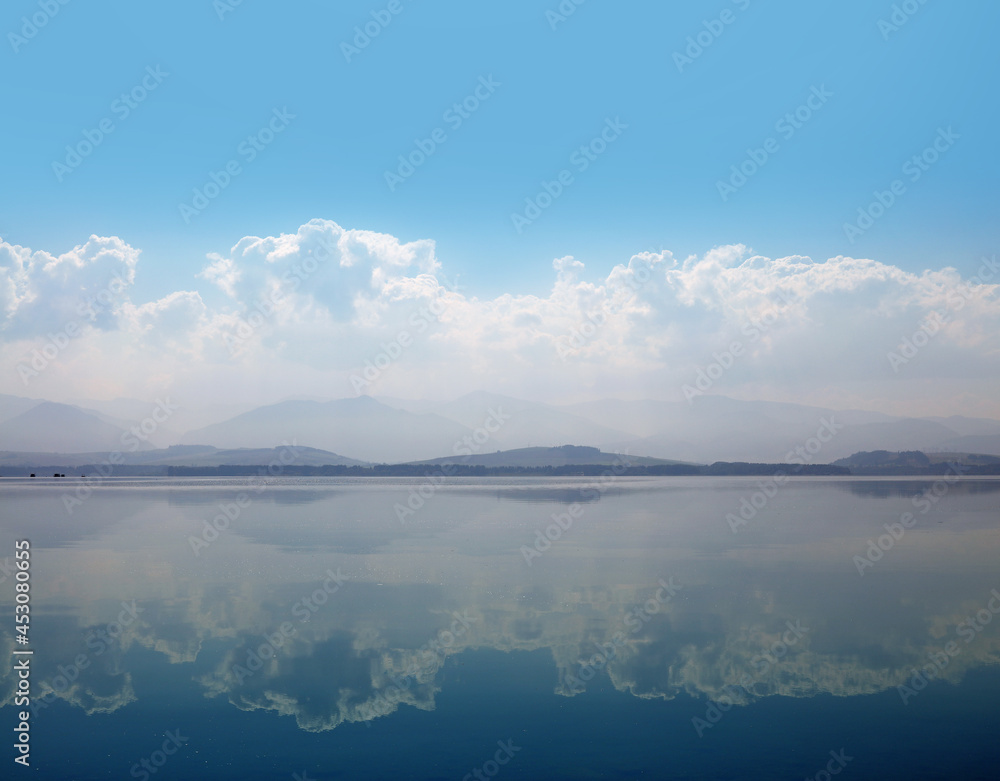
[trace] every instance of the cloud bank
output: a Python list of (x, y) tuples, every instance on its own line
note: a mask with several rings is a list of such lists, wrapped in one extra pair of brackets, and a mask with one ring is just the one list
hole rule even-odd
[(511, 291), (485, 299), (454, 283), (429, 240), (404, 242), (388, 234), (346, 229), (331, 221), (314, 219), (288, 235), (241, 238), (227, 254), (210, 253), (202, 271), (155, 300), (134, 300), (133, 285), (141, 271), (140, 251), (116, 237), (92, 237), (63, 256), (0, 242), (0, 347), (7, 370), (0, 387), (4, 393), (60, 399), (71, 382), (77, 396), (151, 398), (166, 391), (182, 397), (264, 403), (292, 395), (349, 396), (360, 393), (448, 399), (479, 388), (553, 403), (611, 396), (679, 400), (701, 392), (899, 411), (901, 404), (921, 414), (971, 413), (1000, 417), (1000, 404), (991, 391), (1000, 375), (1000, 263), (984, 257), (977, 274), (965, 279), (953, 267), (912, 273), (876, 260), (838, 256), (818, 263), (805, 256), (766, 258), (741, 245), (714, 247), (700, 256), (677, 258), (669, 251), (637, 253), (595, 280), (572, 256), (553, 260), (553, 285), (545, 297)]

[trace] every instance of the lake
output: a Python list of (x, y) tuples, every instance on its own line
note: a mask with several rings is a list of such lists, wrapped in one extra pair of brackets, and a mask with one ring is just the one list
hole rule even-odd
[[(0, 479), (1, 642), (10, 661), (0, 673), (8, 768), (18, 754), (18, 650), (30, 650), (29, 769), (16, 767), (4, 777), (186, 779), (828, 779), (996, 779), (1000, 760), (1000, 479), (793, 478), (781, 485), (759, 478), (630, 478), (610, 476), (587, 479), (108, 479), (87, 490), (75, 479)], [(30, 637), (22, 646), (15, 630), (15, 544), (30, 542)]]

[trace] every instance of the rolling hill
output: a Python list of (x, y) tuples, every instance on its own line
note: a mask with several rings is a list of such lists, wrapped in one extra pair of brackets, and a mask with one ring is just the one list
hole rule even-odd
[(503, 467), (522, 467), (584, 465), (622, 465), (645, 466), (668, 464), (678, 464), (683, 462), (602, 452), (597, 447), (564, 445), (557, 447), (532, 447), (463, 456), (452, 456), (428, 460), (416, 463), (431, 465), (460, 464), (472, 466)]

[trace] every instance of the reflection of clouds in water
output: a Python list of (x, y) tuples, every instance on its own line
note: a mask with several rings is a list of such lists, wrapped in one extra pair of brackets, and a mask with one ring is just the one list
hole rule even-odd
[[(868, 577), (858, 578), (850, 557), (885, 522), (893, 522), (932, 481), (909, 481), (896, 493), (868, 493), (866, 481), (790, 484), (735, 543), (724, 518), (752, 483), (732, 479), (711, 492), (674, 482), (658, 495), (606, 494), (588, 507), (567, 545), (528, 571), (517, 551), (523, 537), (554, 510), (552, 503), (578, 499), (563, 482), (528, 502), (496, 501), (497, 488), (440, 491), (415, 530), (402, 528), (391, 513), (392, 502), (410, 488), (396, 485), (393, 492), (307, 492), (296, 500), (254, 503), (230, 533), (198, 560), (185, 542), (202, 517), (234, 491), (208, 492), (143, 507), (92, 498), (86, 505), (97, 544), (46, 549), (38, 559), (36, 604), (50, 611), (37, 625), (34, 685), (49, 682), (81, 654), (90, 654), (90, 665), (54, 695), (90, 713), (112, 711), (133, 700), (129, 649), (155, 650), (155, 665), (200, 663), (198, 685), (244, 710), (262, 709), (294, 716), (302, 729), (317, 731), (393, 713), (403, 704), (432, 710), (447, 657), (469, 650), (546, 651), (554, 661), (551, 690), (568, 697), (587, 689), (569, 681), (620, 633), (626, 639), (590, 678), (637, 697), (670, 699), (682, 693), (719, 699), (743, 684), (756, 696), (866, 695), (898, 686), (953, 638), (962, 648), (939, 677), (958, 683), (969, 669), (1000, 660), (999, 618), (967, 644), (955, 634), (958, 623), (982, 608), (996, 582), (996, 483), (963, 482), (946, 496), (950, 527), (915, 529)], [(297, 632), (250, 677), (232, 671), (265, 636), (288, 621)], [(122, 598), (134, 599), (144, 611), (99, 655), (86, 638), (119, 615)], [(328, 570), (342, 569), (347, 581), (302, 624), (291, 610), (322, 585)], [(627, 618), (656, 595), (658, 577), (673, 574), (683, 589), (633, 630)], [(478, 618), (440, 654), (427, 649), (463, 610)], [(14, 683), (9, 668), (0, 670), (0, 695), (10, 704)], [(781, 650), (788, 623), (798, 621), (809, 630)], [(0, 625), (0, 651), (12, 649), (11, 625)]]
[(381, 637), (368, 626), (355, 633), (334, 629), (323, 636), (300, 637), (300, 629), (287, 624), (286, 640), (278, 642), (275, 632), (270, 635), (271, 641), (262, 643), (259, 636), (242, 636), (240, 645), (226, 654), (213, 673), (199, 679), (208, 696), (227, 696), (230, 702), (242, 710), (268, 709), (283, 715), (293, 715), (301, 728), (308, 731), (330, 730), (345, 722), (366, 721), (393, 713), (402, 703), (424, 710), (433, 710), (435, 693), (440, 689), (435, 680), (448, 655), (462, 651), (469, 645), (460, 642), (466, 632), (478, 620), (474, 619), (455, 633), (447, 629), (440, 630), (432, 641), (417, 649), (389, 649)]
[[(568, 697), (580, 692), (565, 682), (610, 646), (617, 650), (607, 664), (597, 663), (597, 676), (606, 674), (616, 688), (638, 697), (671, 699), (680, 693), (733, 700), (734, 686), (743, 686), (754, 697), (774, 696), (809, 697), (825, 693), (841, 696), (872, 694), (898, 686), (910, 676), (909, 668), (935, 650), (936, 640), (929, 635), (896, 642), (882, 635), (872, 636), (863, 652), (814, 650), (811, 637), (834, 629), (781, 612), (774, 593), (762, 594), (755, 613), (745, 601), (727, 614), (711, 614), (679, 604), (667, 605), (633, 634), (619, 620), (631, 606), (642, 604), (643, 594), (627, 588), (616, 598), (627, 610), (598, 617), (568, 607), (571, 595), (549, 609), (520, 611), (516, 600), (503, 609), (492, 603), (479, 624), (448, 650), (457, 654), (468, 648), (486, 647), (503, 651), (550, 649), (558, 668), (553, 690)], [(246, 654), (254, 639), (247, 639), (203, 682), (211, 695), (225, 695), (241, 709), (263, 708), (294, 716), (303, 730), (327, 730), (347, 721), (366, 720), (394, 712), (401, 703), (428, 710), (434, 708), (435, 679), (445, 659), (414, 649), (387, 648), (384, 637), (369, 629), (353, 633), (337, 630), (325, 638), (299, 639), (252, 678), (236, 682), (231, 667)], [(958, 683), (969, 668), (1000, 661), (1000, 644), (994, 636), (962, 654), (941, 677)], [(953, 635), (958, 616), (926, 616), (929, 626), (947, 625)], [(613, 644), (616, 632), (626, 637), (625, 643)], [(736, 696), (736, 702), (749, 702), (749, 698)], [(422, 673), (411, 675), (415, 665)]]
[[(82, 709), (89, 715), (96, 713), (111, 713), (136, 700), (131, 674), (121, 666), (125, 648), (132, 640), (126, 627), (118, 641), (107, 643), (97, 635), (106, 631), (106, 624), (80, 628), (73, 619), (62, 616), (48, 616), (45, 621), (37, 621), (32, 625), (31, 646), (37, 650), (30, 658), (31, 708), (33, 715), (44, 712), (55, 701), (60, 700)], [(13, 672), (6, 672), (2, 679), (3, 698), (0, 705), (14, 705), (15, 680)], [(0, 645), (8, 645), (13, 650), (14, 640), (6, 635)]]
[[(836, 648), (834, 643), (812, 643), (813, 638), (837, 630), (826, 620), (809, 621), (782, 615), (781, 609), (753, 615), (745, 609), (740, 617), (685, 613), (685, 608), (672, 606), (650, 620), (648, 626), (616, 644), (610, 635), (591, 636), (557, 660), (563, 682), (587, 662), (594, 663), (595, 656), (613, 646), (615, 652), (605, 666), (614, 687), (640, 697), (671, 699), (680, 693), (744, 703), (750, 700), (733, 694), (741, 688), (755, 697), (771, 696), (808, 697), (824, 694), (847, 696), (872, 694), (898, 686), (911, 676), (910, 666), (920, 665), (948, 639), (958, 640), (961, 622), (974, 612), (972, 604), (965, 613), (921, 616), (927, 629), (920, 637), (896, 637), (889, 627), (869, 637), (862, 649)], [(974, 642), (960, 643), (963, 650), (939, 677), (957, 684), (971, 668), (1000, 663), (1000, 639), (983, 633)], [(563, 683), (556, 691), (569, 696), (577, 692)]]
[[(208, 696), (226, 695), (230, 702), (242, 710), (264, 709), (295, 717), (298, 725), (309, 732), (331, 729), (346, 721), (365, 721), (364, 704), (374, 698), (380, 676), (372, 674), (380, 668), (379, 654), (373, 650), (357, 651), (350, 633), (338, 630), (325, 639), (308, 642), (292, 640), (275, 651), (259, 669), (247, 676), (241, 675), (237, 665), (246, 666), (250, 654), (260, 647), (260, 638), (247, 636), (225, 656), (213, 673), (201, 679)], [(404, 693), (404, 701), (417, 707), (432, 708), (433, 691), (423, 691), (419, 684)]]
[[(676, 596), (659, 604), (638, 626), (633, 617), (658, 592), (654, 584), (560, 589), (549, 587), (524, 600), (527, 591), (512, 590), (502, 599), (489, 588), (464, 589), (462, 594), (480, 607), (464, 609), (468, 631), (451, 633), (455, 605), (448, 590), (425, 589), (415, 604), (407, 586), (351, 589), (349, 582), (335, 600), (304, 623), (293, 620), (289, 606), (313, 583), (278, 590), (247, 584), (191, 584), (186, 599), (139, 602), (145, 610), (117, 641), (97, 653), (99, 623), (81, 627), (68, 617), (40, 623), (34, 678), (41, 691), (53, 691), (52, 680), (83, 654), (88, 664), (55, 696), (90, 713), (111, 712), (136, 699), (131, 679), (121, 662), (132, 645), (157, 650), (171, 663), (192, 662), (207, 640), (225, 641), (230, 646), (213, 671), (198, 680), (208, 696), (223, 696), (242, 711), (262, 709), (293, 716), (303, 730), (320, 731), (393, 713), (403, 704), (432, 711), (446, 658), (470, 649), (487, 648), (508, 652), (550, 650), (556, 666), (553, 691), (570, 697), (584, 690), (567, 684), (588, 662), (596, 667), (596, 679), (610, 680), (616, 689), (638, 697), (672, 699), (680, 693), (732, 700), (737, 685), (757, 696), (869, 695), (906, 683), (915, 667), (953, 638), (963, 648), (939, 677), (957, 683), (970, 668), (1000, 662), (1000, 641), (992, 624), (967, 645), (957, 636), (957, 625), (983, 607), (982, 600), (939, 595), (929, 606), (907, 595), (871, 593), (871, 614), (847, 628), (850, 612), (822, 611), (823, 600), (800, 598), (806, 584), (786, 581), (780, 589), (767, 577), (747, 572), (734, 597), (733, 585), (686, 582)], [(287, 640), (248, 674), (248, 659), (283, 622), (292, 629)], [(6, 669), (2, 677), (5, 705), (12, 701), (14, 680)], [(613, 646), (614, 657), (594, 665), (595, 655)], [(372, 591), (379, 596), (378, 611), (371, 611)], [(5, 634), (2, 647), (10, 651), (14, 640)], [(812, 604), (813, 617), (802, 607)]]
[(145, 613), (142, 623), (138, 625), (134, 637), (137, 644), (163, 654), (173, 664), (195, 661), (202, 646), (203, 638), (197, 630), (196, 626), (188, 621), (185, 606), (181, 603), (175, 601), (170, 603), (160, 600), (145, 602)]

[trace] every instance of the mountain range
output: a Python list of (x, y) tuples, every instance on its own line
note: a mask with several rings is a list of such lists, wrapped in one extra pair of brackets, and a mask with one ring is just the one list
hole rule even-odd
[(1000, 455), (1000, 420), (958, 416), (913, 418), (860, 410), (840, 410), (778, 402), (746, 401), (706, 394), (688, 402), (602, 400), (558, 407), (479, 391), (448, 402), (362, 396), (335, 400), (292, 399), (253, 408), (216, 406), (191, 408), (170, 400), (152, 402), (124, 399), (67, 404), (0, 394), (0, 451), (19, 454), (74, 454), (88, 457), (117, 450), (134, 459), (144, 452), (175, 446), (202, 446), (201, 451), (179, 449), (162, 456), (177, 464), (210, 465), (225, 451), (269, 451), (287, 444), (323, 452), (329, 463), (396, 463), (477, 457), (500, 451), (580, 445), (630, 456), (696, 463), (735, 461), (775, 463), (799, 456), (810, 463), (830, 463), (861, 451), (967, 452)]

